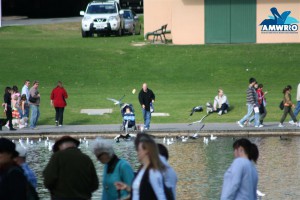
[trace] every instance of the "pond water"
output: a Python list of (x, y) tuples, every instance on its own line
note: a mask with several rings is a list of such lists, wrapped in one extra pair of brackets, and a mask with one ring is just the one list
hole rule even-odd
[[(232, 145), (234, 141), (232, 138), (218, 138), (205, 145), (201, 137), (197, 140), (189, 140), (186, 142), (176, 142), (167, 146), (170, 156), (169, 162), (178, 174), (177, 197), (178, 200), (219, 199), (221, 191), (224, 173), (231, 163), (233, 159), (233, 154)], [(300, 199), (300, 137), (291, 137), (282, 140), (278, 137), (263, 137), (259, 138), (250, 138), (251, 141), (257, 144), (260, 152), (260, 156), (258, 160), (257, 167), (259, 174), (259, 180), (258, 189), (267, 195), (262, 199), (266, 200), (283, 199), (287, 200), (292, 199)], [(31, 167), (36, 172), (38, 179), (38, 193), (42, 199), (50, 199), (48, 190), (44, 188), (43, 183), (42, 172), (52, 153), (45, 146), (45, 141), (39, 142), (35, 141), (33, 145), (28, 145), (28, 152), (27, 161)], [(133, 146), (133, 142), (120, 141), (122, 142), (113, 144), (117, 155), (128, 160), (135, 170), (140, 166), (136, 158), (136, 153)], [(80, 145), (82, 151), (90, 156), (93, 160), (95, 164), (99, 178), (100, 184), (103, 167), (99, 162), (97, 162), (88, 145), (85, 142)], [(98, 191), (93, 194), (93, 199), (101, 199), (101, 183)], [(162, 138), (156, 141), (162, 143)]]

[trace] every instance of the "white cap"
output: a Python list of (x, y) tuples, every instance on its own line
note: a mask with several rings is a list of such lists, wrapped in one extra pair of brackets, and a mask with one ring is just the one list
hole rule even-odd
[(26, 157), (27, 152), (26, 148), (21, 146), (22, 145), (18, 145), (16, 146), (16, 150), (19, 154), (19, 157)]

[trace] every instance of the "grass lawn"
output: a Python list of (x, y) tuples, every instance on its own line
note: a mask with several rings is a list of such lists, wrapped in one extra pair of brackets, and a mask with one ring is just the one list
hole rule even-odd
[[(116, 99), (126, 95), (124, 101), (133, 103), (136, 110), (137, 123), (142, 123), (142, 118), (137, 96), (143, 82), (147, 82), (150, 89), (154, 91), (157, 100), (155, 104), (156, 111), (170, 113), (170, 117), (152, 117), (152, 123), (187, 123), (202, 117), (205, 113), (196, 113), (189, 119), (189, 113), (192, 106), (203, 105), (208, 101), (212, 101), (219, 87), (223, 88), (229, 99), (232, 110), (227, 114), (221, 117), (215, 114), (206, 119), (206, 122), (234, 122), (242, 117), (246, 113), (245, 94), (249, 78), (254, 77), (265, 86), (264, 90), (270, 92), (267, 96), (267, 104), (268, 113), (266, 121), (279, 121), (282, 112), (278, 107), (283, 95), (282, 90), (285, 85), (289, 84), (293, 86), (292, 97), (295, 103), (296, 88), (300, 80), (300, 44), (254, 44), (220, 45), (189, 45), (185, 46), (159, 45), (134, 46), (135, 43), (144, 42), (143, 35), (136, 36), (81, 38), (80, 23), (68, 23), (62, 24), (27, 26), (4, 27), (0, 29), (0, 66), (1, 72), (0, 87), (3, 91), (6, 86), (17, 85), (21, 91), (24, 80), (40, 80), (41, 106), (41, 116), (38, 124), (54, 124), (54, 110), (50, 105), (50, 92), (55, 87), (58, 80), (62, 81), (69, 94), (68, 105), (65, 112), (65, 124), (108, 124), (121, 123), (121, 116), (118, 107), (106, 99), (108, 97)], [(114, 108), (113, 113), (100, 116), (89, 116), (85, 114), (80, 114), (80, 110), (88, 108)], [(134, 96), (131, 92), (135, 87), (137, 92)]]

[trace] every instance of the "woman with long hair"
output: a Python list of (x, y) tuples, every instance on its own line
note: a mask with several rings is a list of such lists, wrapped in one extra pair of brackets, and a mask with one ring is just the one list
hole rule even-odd
[(241, 138), (243, 139), (236, 140), (233, 145), (235, 159), (231, 165), (227, 170), (224, 175), (224, 180), (222, 189), (221, 200), (232, 200), (247, 199), (252, 200), (257, 199), (256, 195), (258, 180), (258, 174), (254, 164), (257, 160), (259, 156), (259, 152), (257, 146), (253, 143), (252, 143), (247, 139)]
[(292, 108), (295, 108), (295, 105), (292, 103), (291, 98), (291, 93), (292, 87), (289, 85), (283, 89), (284, 98), (283, 101), (284, 106), (283, 113), (279, 124), (278, 127), (284, 127), (283, 123), (287, 116), (288, 113), (291, 117), (295, 125), (297, 126), (297, 120), (292, 110)]
[(160, 161), (158, 148), (157, 145), (153, 139), (149, 137), (139, 137), (139, 141), (137, 143), (137, 149), (138, 159), (141, 164), (141, 166), (137, 173), (137, 174), (131, 186), (129, 186), (121, 182), (116, 182), (115, 185), (117, 189), (131, 191), (131, 200), (165, 200), (166, 196), (164, 190), (164, 186), (162, 173), (165, 169), (165, 167), (161, 161)]

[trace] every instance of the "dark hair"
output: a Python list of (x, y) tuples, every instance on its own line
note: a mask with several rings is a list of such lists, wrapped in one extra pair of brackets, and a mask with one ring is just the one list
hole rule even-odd
[(233, 149), (237, 149), (239, 147), (243, 147), (245, 152), (247, 155), (248, 159), (254, 161), (256, 163), (257, 160), (259, 156), (259, 152), (257, 147), (256, 144), (252, 143), (247, 139), (243, 138), (236, 140), (233, 145)]
[(14, 85), (12, 88), (12, 89), (16, 94), (18, 91), (18, 87)]
[(255, 78), (250, 78), (249, 80), (249, 84), (250, 84), (257, 81), (256, 80)]
[(158, 145), (159, 154), (164, 157), (165, 157), (167, 161), (169, 159), (169, 155), (168, 150), (163, 144), (158, 143), (157, 145)]
[(5, 89), (5, 94), (9, 93), (11, 90), (11, 88), (7, 86)]
[(263, 88), (263, 84), (259, 84), (258, 87), (259, 88)]
[(139, 132), (136, 137), (134, 141), (134, 145), (136, 150), (138, 149), (139, 144), (141, 140), (145, 140), (150, 139), (152, 140), (152, 137), (148, 134), (141, 132)]
[(283, 90), (283, 94), (287, 93), (285, 92), (292, 89), (292, 86), (291, 85), (287, 85)]

